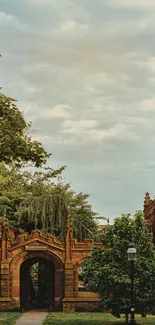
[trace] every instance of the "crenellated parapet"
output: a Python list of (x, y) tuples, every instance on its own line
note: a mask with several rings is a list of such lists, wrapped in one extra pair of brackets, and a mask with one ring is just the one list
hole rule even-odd
[(41, 242), (46, 242), (46, 245), (48, 242), (48, 245), (53, 245), (57, 247), (58, 248), (64, 248), (64, 242), (63, 242), (59, 240), (54, 236), (48, 233), (44, 233), (40, 230), (33, 230), (31, 234), (27, 233), (29, 232), (24, 232), (16, 237), (15, 239), (11, 241), (11, 247), (17, 246), (19, 245), (21, 246), (24, 242), (24, 244), (26, 243), (37, 239)]

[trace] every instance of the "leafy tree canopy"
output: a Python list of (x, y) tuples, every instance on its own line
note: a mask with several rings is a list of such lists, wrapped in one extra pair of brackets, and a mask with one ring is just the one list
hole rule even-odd
[(155, 303), (155, 252), (151, 236), (149, 232), (142, 212), (138, 210), (132, 219), (129, 215), (123, 215), (119, 218), (116, 218), (113, 225), (108, 227), (104, 233), (100, 237), (100, 238), (106, 250), (102, 252), (99, 248), (94, 247), (92, 254), (92, 258), (84, 261), (82, 272), (82, 278), (87, 285), (87, 289), (91, 291), (99, 292), (102, 298), (102, 302), (104, 310), (111, 310), (114, 315), (118, 316), (122, 313), (128, 314), (130, 309), (130, 266), (127, 257), (127, 250), (129, 246), (129, 243), (134, 242), (137, 252), (137, 260), (135, 264), (135, 283), (136, 311), (141, 313), (143, 315), (153, 307)]
[(37, 167), (41, 166), (46, 163), (47, 159), (50, 155), (46, 152), (41, 143), (37, 141), (33, 141), (29, 134), (30, 126), (25, 120), (23, 115), (20, 111), (15, 104), (15, 100), (0, 93), (0, 162), (3, 162), (7, 164), (14, 162), (19, 166), (23, 163), (31, 163)]
[(9, 167), (2, 163), (0, 165), (0, 215), (3, 216), (5, 207), (7, 210), (7, 214), (11, 225), (21, 227), (25, 230), (30, 232), (34, 228), (42, 229), (44, 231), (48, 231), (57, 236), (64, 237), (67, 216), (69, 213), (72, 219), (73, 231), (73, 235), (81, 241), (84, 237), (92, 237), (97, 231), (97, 225), (94, 219), (95, 214), (93, 211), (91, 206), (88, 202), (89, 195), (81, 193), (76, 194), (71, 188), (69, 183), (65, 184), (62, 180), (61, 174), (65, 167), (64, 165), (59, 170), (54, 170), (50, 168), (46, 168), (32, 172), (24, 171), (13, 165), (9, 166)]

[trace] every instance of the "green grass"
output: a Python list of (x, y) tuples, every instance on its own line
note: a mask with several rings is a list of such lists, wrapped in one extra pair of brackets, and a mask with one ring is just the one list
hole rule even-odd
[[(43, 325), (116, 325), (121, 323), (123, 324), (125, 320), (123, 314), (120, 320), (107, 313), (79, 313), (75, 312), (77, 313), (49, 313), (45, 320), (44, 319)], [(149, 314), (146, 318), (142, 318), (140, 315), (136, 315), (137, 324), (148, 325), (155, 325), (155, 316), (150, 316)]]
[(0, 312), (0, 325), (13, 325), (15, 324), (17, 319), (20, 317), (21, 317), (21, 313), (17, 312)]

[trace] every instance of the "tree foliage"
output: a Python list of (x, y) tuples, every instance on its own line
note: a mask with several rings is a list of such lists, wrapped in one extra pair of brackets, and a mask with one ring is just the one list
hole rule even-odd
[(23, 163), (29, 163), (33, 164), (38, 167), (46, 163), (47, 159), (50, 155), (46, 152), (41, 143), (37, 141), (33, 141), (29, 134), (30, 126), (25, 120), (23, 115), (20, 111), (15, 104), (15, 100), (0, 93), (0, 162), (4, 162), (7, 164), (14, 162), (19, 166)]
[(62, 182), (61, 174), (65, 167), (64, 165), (59, 170), (54, 170), (50, 168), (46, 168), (32, 172), (24, 171), (13, 165), (9, 167), (1, 163), (0, 166), (0, 215), (3, 216), (5, 207), (7, 210), (7, 214), (11, 224), (14, 226), (20, 226), (25, 230), (31, 232), (32, 229), (37, 228), (47, 232), (47, 231), (59, 237), (64, 237), (66, 224), (67, 215), (70, 214), (72, 220), (73, 230), (73, 235), (81, 241), (84, 237), (92, 237), (95, 232), (97, 232), (97, 225), (94, 219), (95, 213), (94, 213), (90, 204), (88, 204), (88, 199), (89, 195), (81, 193), (76, 194), (71, 188), (70, 184)]
[(105, 233), (102, 234), (100, 238), (105, 248), (103, 252), (95, 246), (92, 253), (92, 258), (84, 262), (82, 270), (82, 278), (87, 285), (87, 289), (92, 291), (99, 292), (102, 298), (102, 305), (105, 310), (111, 310), (114, 315), (118, 316), (122, 313), (128, 314), (130, 309), (130, 266), (127, 257), (127, 249), (130, 242), (134, 242), (137, 252), (137, 260), (135, 264), (135, 295), (136, 299), (135, 303), (137, 312), (139, 312), (143, 315), (153, 307), (155, 303), (155, 254), (151, 236), (147, 228), (142, 212), (138, 210), (132, 219), (129, 215), (122, 215), (122, 217), (115, 219), (114, 224), (106, 229)]

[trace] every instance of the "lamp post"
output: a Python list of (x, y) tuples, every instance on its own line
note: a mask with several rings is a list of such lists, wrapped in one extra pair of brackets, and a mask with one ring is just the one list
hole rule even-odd
[(130, 312), (131, 310), (131, 315), (130, 324), (136, 324), (135, 315), (134, 297), (134, 263), (136, 259), (136, 251), (137, 253), (135, 246), (134, 248), (134, 244), (130, 244), (128, 250), (127, 249), (128, 260), (130, 261), (131, 271), (131, 307)]

